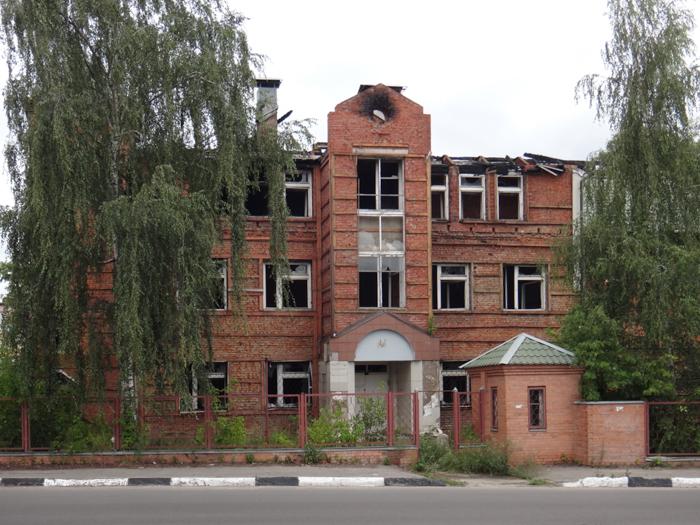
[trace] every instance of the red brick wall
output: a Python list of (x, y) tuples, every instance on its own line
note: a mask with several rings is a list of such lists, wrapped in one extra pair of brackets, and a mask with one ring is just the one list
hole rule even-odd
[(646, 434), (645, 403), (641, 401), (637, 402), (612, 402), (598, 403), (581, 403), (577, 405), (580, 412), (580, 416), (586, 423), (586, 432), (582, 435), (579, 458), (585, 463), (591, 465), (605, 465), (632, 464), (642, 462), (646, 456)]
[[(449, 185), (450, 221), (432, 221), (432, 263), (467, 263), (471, 265), (471, 309), (467, 312), (447, 312), (435, 311), (436, 336), (441, 340), (440, 353), (443, 360), (467, 360), (521, 332), (545, 338), (549, 329), (558, 327), (561, 319), (573, 305), (574, 295), (566, 283), (552, 277), (561, 275), (563, 269), (555, 267), (552, 249), (562, 232), (567, 232), (572, 221), (572, 177), (570, 169), (558, 177), (544, 173), (530, 173), (523, 175), (524, 195), (524, 221), (496, 221), (496, 173), (490, 171), (485, 175), (486, 197), (486, 220), (459, 220), (459, 175), (457, 166), (449, 166)], [(535, 312), (505, 312), (502, 307), (502, 264), (547, 264), (546, 310)]]
[[(428, 193), (428, 158), (430, 150), (430, 116), (423, 113), (422, 107), (391, 89), (377, 85), (337, 105), (328, 117), (328, 173), (324, 172), (323, 181), (331, 190), (324, 196), (332, 199), (329, 207), (324, 209), (322, 232), (324, 247), (325, 268), (332, 268), (330, 278), (323, 281), (329, 285), (324, 290), (323, 336), (339, 332), (376, 311), (376, 309), (360, 309), (358, 297), (357, 242), (357, 148), (376, 148), (381, 151), (366, 156), (379, 158), (391, 156), (403, 160), (406, 263), (405, 308), (391, 309), (395, 314), (423, 329), (427, 329), (430, 297), (429, 282), (430, 223)], [(362, 114), (363, 99), (376, 91), (385, 92), (394, 106), (394, 115), (384, 123)], [(396, 157), (392, 154), (382, 155), (381, 148), (402, 150), (406, 153)]]

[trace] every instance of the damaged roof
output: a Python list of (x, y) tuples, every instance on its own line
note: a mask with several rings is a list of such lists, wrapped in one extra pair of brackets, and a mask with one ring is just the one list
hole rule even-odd
[(468, 369), (481, 367), (505, 365), (575, 365), (575, 355), (570, 351), (526, 333), (522, 333), (498, 345), (464, 364), (460, 368)]
[(494, 171), (500, 175), (515, 172), (525, 173), (532, 172), (543, 172), (558, 176), (565, 172), (567, 166), (575, 166), (582, 169), (585, 165), (585, 161), (571, 160), (563, 160), (531, 153), (526, 153), (521, 156), (513, 158), (508, 156), (502, 157), (486, 157), (482, 156), (470, 157), (452, 157), (445, 155), (440, 157), (434, 156), (431, 159), (432, 173), (447, 173), (448, 166), (456, 166), (460, 173), (483, 174), (487, 171)]

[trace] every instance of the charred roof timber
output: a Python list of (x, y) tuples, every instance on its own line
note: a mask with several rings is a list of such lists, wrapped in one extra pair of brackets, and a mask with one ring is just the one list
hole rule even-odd
[(443, 173), (446, 166), (453, 165), (458, 167), (459, 173), (481, 174), (490, 171), (503, 175), (513, 171), (524, 173), (543, 172), (558, 176), (564, 173), (567, 165), (572, 165), (581, 168), (585, 165), (585, 161), (578, 161), (562, 160), (541, 155), (525, 153), (522, 157), (512, 158), (508, 156), (502, 157), (486, 157), (482, 156), (470, 157), (449, 157), (445, 154), (441, 157), (432, 157), (432, 173)]

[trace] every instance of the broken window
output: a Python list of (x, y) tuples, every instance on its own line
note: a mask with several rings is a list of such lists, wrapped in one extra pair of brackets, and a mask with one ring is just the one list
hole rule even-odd
[(359, 261), (359, 307), (380, 307), (399, 308), (403, 303), (403, 296), (404, 260), (403, 256), (360, 256)]
[(507, 310), (541, 310), (545, 308), (545, 274), (544, 267), (536, 265), (505, 265), (503, 273), (503, 308)]
[(289, 262), (289, 273), (282, 276), (276, 276), (274, 268), (271, 263), (266, 263), (264, 269), (264, 285), (265, 307), (281, 309), (284, 308), (311, 308), (311, 288), (310, 263), (300, 262)]
[(443, 403), (450, 405), (454, 403), (454, 391), (468, 394), (465, 396), (460, 396), (460, 403), (465, 405), (469, 403), (469, 379), (466, 370), (458, 368), (464, 363), (463, 362), (442, 362), (441, 365), (442, 370), (441, 373), (443, 397)]
[(279, 407), (294, 407), (298, 405), (298, 395), (302, 393), (310, 393), (311, 389), (311, 367), (310, 362), (286, 362), (282, 363), (268, 363), (268, 405)]
[(491, 387), (491, 430), (496, 431), (498, 430), (498, 391), (497, 387)]
[(468, 286), (469, 276), (469, 269), (467, 265), (435, 264), (433, 267), (433, 308), (440, 310), (463, 310), (469, 308)]
[(508, 175), (500, 175), (497, 177), (498, 195), (498, 220), (522, 220), (523, 216), (522, 181), (522, 175), (510, 174)]
[(206, 365), (205, 369), (198, 375), (192, 368), (189, 384), (189, 396), (181, 401), (181, 411), (185, 412), (192, 411), (200, 411), (204, 410), (204, 395), (212, 395), (212, 408), (215, 410), (221, 410), (226, 409), (227, 405), (228, 379), (228, 362), (213, 362)]
[(224, 259), (214, 259), (214, 263), (216, 268), (216, 275), (212, 284), (210, 299), (211, 300), (210, 309), (223, 310), (227, 309), (227, 261)]
[(393, 253), (402, 254), (404, 250), (403, 227), (403, 216), (366, 216), (362, 215), (358, 217), (358, 248), (360, 253), (369, 252)]
[(545, 387), (528, 387), (529, 411), (529, 429), (546, 429), (545, 406)]
[(289, 210), (289, 215), (293, 217), (310, 217), (312, 208), (312, 198), (311, 185), (312, 175), (310, 170), (302, 170), (292, 174), (286, 174), (285, 179), (285, 191), (286, 203)]
[(448, 178), (447, 174), (431, 174), (431, 217), (435, 220), (447, 220), (449, 217), (449, 205)]
[(485, 218), (485, 204), (484, 175), (470, 174), (460, 174), (460, 219), (480, 220)]
[(401, 210), (401, 161), (397, 160), (377, 159), (358, 159), (357, 166), (358, 183), (357, 181), (358, 209), (363, 210)]
[(245, 205), (247, 212), (249, 216), (269, 216), (268, 205), (268, 187), (266, 182), (260, 181), (258, 185), (249, 187), (249, 189)]

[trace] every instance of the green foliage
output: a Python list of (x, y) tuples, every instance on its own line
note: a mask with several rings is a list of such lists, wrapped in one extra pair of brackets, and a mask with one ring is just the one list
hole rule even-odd
[(336, 406), (332, 411), (325, 408), (321, 409), (319, 417), (312, 420), (307, 429), (308, 442), (317, 445), (328, 445), (341, 444), (346, 445), (355, 444), (361, 436), (364, 429), (354, 425), (348, 416), (342, 406)]
[(355, 416), (349, 416), (345, 403), (336, 404), (332, 410), (325, 408), (321, 409), (319, 417), (312, 420), (307, 429), (308, 442), (318, 445), (351, 445), (361, 442), (369, 443), (386, 441), (386, 427), (387, 421), (385, 401), (383, 397), (358, 398), (357, 409)]
[(246, 432), (245, 419), (243, 416), (236, 416), (234, 417), (218, 417), (215, 422), (214, 428), (215, 434), (214, 440), (217, 445), (222, 445), (235, 447), (239, 447), (245, 445), (247, 436)]
[(425, 435), (421, 439), (419, 450), (419, 459), (415, 467), (417, 471), (429, 473), (436, 471), (452, 471), (466, 473), (507, 476), (514, 473), (508, 463), (508, 456), (506, 447), (496, 444), (488, 443), (475, 447), (462, 449), (456, 453), (446, 445), (442, 444), (434, 437)]
[(672, 405), (650, 405), (649, 430), (649, 444), (651, 453), (674, 455), (675, 453), (694, 454), (700, 453), (700, 405), (676, 404)]
[(145, 449), (149, 443), (150, 427), (147, 425), (140, 426), (137, 421), (136, 418), (128, 414), (123, 414), (121, 421), (121, 439), (122, 449), (126, 450), (141, 451)]
[(270, 445), (276, 446), (284, 448), (290, 448), (296, 446), (296, 440), (291, 437), (286, 431), (282, 430), (278, 430), (271, 433), (269, 441)]
[[(233, 13), (222, 2), (199, 0), (164, 2), (157, 0), (38, 2), (31, 0), (1, 0), (2, 22), (10, 72), (5, 98), (11, 140), (6, 155), (17, 204), (2, 215), (1, 224), (12, 260), (4, 335), (7, 345), (17, 353), (21, 396), (53, 395), (57, 385), (54, 371), (66, 358), (76, 365), (79, 388), (103, 389), (101, 372), (116, 353), (125, 386), (131, 378), (184, 392), (186, 366), (202, 367), (201, 335), (207, 332), (208, 320), (204, 306), (211, 303), (215, 269), (208, 259), (224, 227), (231, 232), (232, 307), (239, 312), (244, 275), (246, 194), (261, 182), (268, 183), (272, 230), (270, 256), (280, 274), (286, 270), (284, 171), (293, 169), (293, 153), (307, 137), (303, 123), (257, 128), (254, 94), (254, 72), (260, 61), (249, 51), (240, 15)], [(89, 272), (110, 272), (114, 279), (114, 298), (105, 300), (87, 292)], [(113, 334), (113, 341), (102, 340), (105, 333)]]
[(380, 442), (386, 440), (387, 423), (386, 402), (385, 397), (360, 397), (358, 400), (358, 412), (353, 419), (353, 426), (358, 432), (361, 431), (362, 435), (361, 439), (367, 442)]
[(108, 425), (103, 414), (99, 414), (94, 418), (88, 420), (80, 416), (76, 416), (68, 427), (63, 430), (59, 438), (52, 443), (51, 448), (73, 453), (78, 452), (86, 452), (105, 451), (113, 449), (113, 431), (112, 426)]
[(605, 149), (590, 160), (583, 186), (583, 216), (563, 254), (581, 297), (580, 306), (565, 319), (560, 341), (574, 349), (581, 363), (589, 367), (584, 383), (584, 395), (589, 399), (668, 398), (680, 394), (700, 395), (700, 191), (700, 149), (693, 123), (693, 112), (697, 107), (700, 82), (700, 70), (689, 65), (694, 58), (690, 32), (694, 24), (691, 13), (679, 7), (678, 2), (654, 0), (608, 0), (613, 36), (602, 54), (610, 73), (606, 79), (588, 75), (579, 84), (579, 93), (596, 105), (599, 117), (607, 117), (615, 134)]
[(324, 454), (312, 443), (310, 442), (305, 445), (303, 459), (304, 464), (317, 464), (322, 462), (325, 458)]
[(255, 458), (253, 454), (251, 453), (247, 453), (245, 456), (246, 463), (248, 464), (252, 464), (255, 462)]

